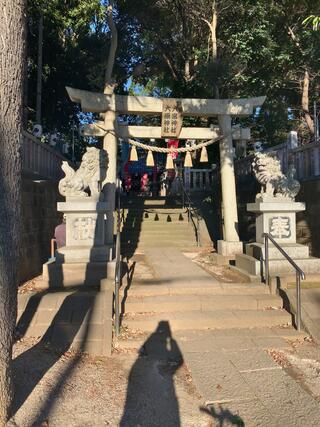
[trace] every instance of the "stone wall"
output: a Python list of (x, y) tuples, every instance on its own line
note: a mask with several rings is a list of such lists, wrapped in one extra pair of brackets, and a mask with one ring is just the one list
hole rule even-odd
[[(298, 201), (306, 203), (306, 211), (297, 214), (297, 239), (298, 243), (304, 244), (309, 246), (313, 256), (320, 257), (320, 178), (301, 181), (301, 189), (296, 199)], [(249, 176), (244, 178), (238, 179), (237, 186), (238, 213), (239, 215), (239, 232), (241, 241), (255, 241), (255, 215), (246, 211), (246, 203), (253, 202), (255, 198), (255, 194), (259, 191), (259, 186), (253, 176)]]
[(23, 178), (22, 183), (22, 237), (20, 267), (20, 281), (21, 283), (41, 273), (42, 269), (42, 264), (47, 261), (50, 256), (50, 241), (53, 236), (55, 226), (61, 222), (62, 216), (57, 212), (56, 205), (59, 197), (58, 192), (57, 183), (50, 181), (35, 181)]

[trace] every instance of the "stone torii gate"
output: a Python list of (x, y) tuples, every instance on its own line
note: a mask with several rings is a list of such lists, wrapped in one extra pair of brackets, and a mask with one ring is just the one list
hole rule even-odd
[[(182, 128), (176, 138), (181, 139), (210, 139), (222, 136), (219, 143), (220, 152), (221, 177), (224, 230), (223, 240), (218, 241), (218, 254), (225, 256), (231, 256), (242, 253), (242, 244), (239, 240), (238, 229), (238, 220), (234, 166), (234, 158), (233, 139), (244, 140), (250, 139), (250, 129), (232, 128), (232, 117), (252, 115), (256, 107), (260, 107), (265, 100), (265, 96), (245, 99), (188, 99), (158, 98), (142, 96), (126, 96), (122, 95), (97, 93), (66, 87), (71, 101), (81, 104), (83, 112), (104, 113), (104, 121), (99, 121), (92, 125), (85, 126), (84, 135), (103, 137), (103, 148), (108, 153), (109, 165), (105, 182), (106, 196), (114, 208), (115, 192), (117, 173), (117, 144), (118, 138), (160, 138), (164, 137), (161, 127), (137, 126), (120, 125), (117, 121), (117, 116), (121, 114), (145, 115), (152, 114), (162, 114), (164, 103), (169, 101), (179, 105), (181, 116), (218, 117), (219, 127), (201, 128)], [(107, 244), (113, 244), (113, 218), (107, 218)]]

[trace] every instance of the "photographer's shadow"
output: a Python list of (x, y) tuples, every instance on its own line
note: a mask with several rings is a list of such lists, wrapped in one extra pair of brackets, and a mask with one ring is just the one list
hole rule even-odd
[(123, 415), (120, 423), (120, 427), (135, 427), (139, 426), (144, 427), (158, 426), (175, 427), (180, 426), (180, 421), (179, 406), (175, 390), (174, 381), (174, 375), (181, 366), (183, 362), (182, 354), (176, 342), (172, 337), (170, 327), (168, 321), (161, 321), (155, 331), (146, 341), (140, 349), (140, 353), (131, 370), (129, 375), (126, 401)]

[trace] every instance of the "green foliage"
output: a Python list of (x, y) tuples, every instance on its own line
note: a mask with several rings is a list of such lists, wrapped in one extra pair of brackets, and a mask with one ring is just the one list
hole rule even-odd
[[(284, 0), (280, 2), (260, 0), (240, 0), (236, 2), (228, 0), (216, 0), (218, 15), (217, 38), (218, 58), (213, 59), (210, 51), (209, 28), (205, 20), (211, 22), (213, 0), (184, 1), (174, 0), (150, 1), (118, 0), (119, 14), (124, 28), (129, 25), (135, 42), (130, 54), (128, 73), (132, 71), (135, 61), (142, 62), (146, 65), (144, 73), (133, 79), (146, 89), (152, 87), (151, 94), (155, 87), (174, 96), (214, 97), (214, 86), (218, 85), (221, 98), (267, 95), (267, 101), (258, 119), (254, 118), (246, 124), (255, 124), (261, 136), (270, 144), (281, 142), (286, 138), (287, 131), (293, 128), (303, 131), (305, 126), (301, 102), (301, 83), (306, 69), (310, 74), (310, 104), (317, 96), (319, 84), (320, 33), (310, 32), (305, 30), (301, 17), (309, 15), (313, 7), (313, 2), (309, 0)], [(289, 28), (297, 39), (292, 39)], [(292, 111), (289, 117), (288, 108)]]
[[(288, 130), (296, 129), (308, 136), (301, 104), (301, 83), (306, 70), (310, 76), (310, 104), (318, 98), (320, 61), (320, 31), (310, 31), (308, 27), (319, 15), (314, 7), (314, 0), (285, 0), (279, 1), (251, 0), (183, 0), (117, 0), (115, 16), (119, 37), (114, 75), (118, 83), (116, 92), (160, 96), (193, 97), (212, 98), (218, 86), (221, 98), (267, 95), (267, 100), (260, 115), (243, 121), (245, 125), (253, 125), (253, 137), (264, 139), (269, 145), (284, 141)], [(109, 43), (109, 32), (105, 16), (105, 2), (98, 0), (53, 0), (49, 2), (42, 0), (29, 0), (29, 26), (28, 95), (29, 119), (34, 120), (36, 89), (38, 19), (40, 12), (44, 15), (43, 120), (46, 130), (56, 129), (70, 135), (70, 123), (79, 119), (79, 106), (70, 102), (65, 91), (65, 85), (97, 91), (102, 90)], [(213, 57), (209, 25), (212, 21), (212, 7), (214, 2), (218, 11), (217, 34), (218, 57)], [(185, 124), (205, 126), (212, 122), (212, 117), (205, 122), (195, 118), (185, 118)], [(149, 117), (147, 123), (157, 123), (158, 118)]]
[[(46, 132), (58, 130), (68, 137), (71, 133), (70, 127), (72, 122), (79, 123), (79, 105), (70, 102), (64, 86), (68, 86), (97, 91), (101, 91), (104, 85), (104, 76), (108, 53), (110, 35), (106, 24), (105, 7), (100, 0), (53, 0), (49, 1), (31, 0), (28, 3), (28, 83), (27, 96), (28, 118), (30, 122), (35, 122), (36, 88), (38, 41), (38, 25), (40, 14), (44, 16), (43, 65), (42, 124)], [(126, 76), (120, 60), (115, 68), (117, 80), (125, 81)]]
[(306, 26), (307, 26), (311, 24), (314, 31), (317, 31), (319, 29), (320, 25), (320, 16), (310, 15), (301, 23)]
[(99, 0), (88, 2), (81, 0), (74, 0), (66, 2), (61, 0), (53, 0), (49, 2), (38, 0), (30, 0), (29, 9), (28, 43), (29, 47), (28, 58), (28, 99), (29, 119), (35, 121), (36, 87), (37, 59), (38, 49), (38, 23), (41, 12), (43, 14), (44, 24), (43, 57), (43, 82), (42, 113), (44, 129), (48, 131), (58, 130), (64, 132), (68, 132), (72, 121), (77, 121), (78, 107), (69, 102), (65, 88), (66, 85), (74, 85), (84, 88), (88, 86), (97, 89), (96, 81), (99, 79), (102, 68), (94, 69), (96, 62), (105, 62), (106, 48), (103, 10)]

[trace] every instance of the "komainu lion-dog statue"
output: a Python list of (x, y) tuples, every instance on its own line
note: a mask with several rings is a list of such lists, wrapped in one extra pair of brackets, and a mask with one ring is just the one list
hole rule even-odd
[(286, 176), (281, 169), (281, 161), (277, 158), (275, 153), (257, 153), (254, 158), (252, 165), (253, 171), (257, 180), (261, 185), (261, 191), (256, 197), (257, 199), (268, 200), (274, 198), (284, 198), (294, 200), (300, 189), (300, 185), (298, 181), (294, 179), (295, 173), (295, 169), (293, 165), (290, 165)]
[(107, 168), (107, 153), (103, 150), (98, 149), (94, 147), (87, 147), (86, 152), (83, 156), (80, 166), (76, 171), (71, 167), (69, 165), (67, 161), (63, 161), (62, 166), (65, 176), (59, 183), (59, 191), (62, 196), (68, 197), (88, 197), (90, 192), (91, 197), (99, 196), (101, 192), (101, 184), (105, 177)]

